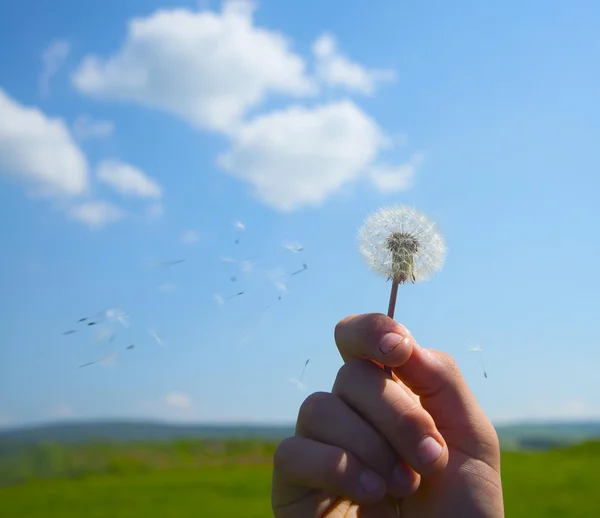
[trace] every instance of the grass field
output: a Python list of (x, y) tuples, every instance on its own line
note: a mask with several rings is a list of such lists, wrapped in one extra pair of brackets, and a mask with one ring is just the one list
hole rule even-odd
[[(159, 445), (92, 445), (72, 447), (46, 445), (20, 450), (0, 450), (0, 479), (4, 485), (0, 489), (0, 516), (26, 518), (82, 517), (101, 518), (209, 516), (213, 518), (245, 517), (249, 518), (270, 516), (271, 457), (275, 444), (256, 441), (189, 441)], [(599, 517), (600, 510), (600, 442), (591, 442), (567, 448), (535, 453), (507, 452), (503, 453), (503, 482), (505, 493), (506, 516), (512, 518), (563, 517)]]

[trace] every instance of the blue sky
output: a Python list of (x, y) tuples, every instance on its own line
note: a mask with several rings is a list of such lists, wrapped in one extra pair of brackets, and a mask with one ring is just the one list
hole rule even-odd
[[(309, 391), (330, 390), (341, 362), (332, 339), (335, 323), (347, 314), (386, 310), (389, 284), (368, 269), (357, 250), (356, 232), (369, 211), (398, 202), (415, 206), (437, 221), (450, 249), (444, 268), (429, 282), (401, 287), (397, 315), (422, 345), (453, 353), (483, 407), (494, 420), (600, 418), (597, 316), (600, 285), (598, 211), (600, 152), (600, 7), (597, 2), (509, 1), (501, 3), (384, 1), (281, 3), (140, 1), (102, 3), (25, 1), (0, 5), (0, 273), (0, 426), (8, 426), (60, 419), (149, 418), (190, 421), (292, 422), (304, 397), (287, 379), (297, 377), (310, 356), (304, 380)], [(117, 336), (111, 344), (88, 329), (63, 337), (77, 320), (107, 308), (121, 308), (129, 317), (128, 327), (111, 323)], [(480, 343), (489, 378), (484, 378), (477, 358), (466, 349)], [(152, 260), (187, 259), (169, 268), (152, 268)], [(116, 362), (77, 367), (117, 351)], [(252, 271), (220, 260), (224, 257), (252, 261)], [(297, 254), (283, 249), (283, 242), (299, 241), (305, 249)], [(243, 290), (245, 295), (217, 304), (215, 294), (227, 297)], [(165, 342), (161, 348), (148, 330), (156, 330)], [(288, 286), (279, 302), (278, 280)], [(305, 260), (309, 269), (290, 278)]]

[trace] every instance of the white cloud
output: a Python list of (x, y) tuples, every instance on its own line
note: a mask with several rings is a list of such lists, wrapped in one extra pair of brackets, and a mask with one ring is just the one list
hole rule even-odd
[(423, 159), (422, 155), (416, 154), (407, 163), (397, 166), (379, 165), (375, 165), (368, 171), (372, 182), (378, 190), (384, 193), (393, 193), (409, 189), (413, 185), (413, 180), (417, 170), (422, 163)]
[(192, 406), (192, 401), (191, 397), (187, 394), (180, 392), (171, 392), (165, 396), (164, 400), (165, 404), (171, 407), (182, 408), (188, 408)]
[(347, 100), (311, 108), (293, 107), (259, 116), (245, 124), (233, 138), (233, 144), (229, 151), (217, 158), (219, 165), (231, 174), (248, 182), (253, 186), (255, 195), (262, 201), (281, 211), (291, 211), (304, 206), (316, 206), (350, 182), (357, 179), (373, 162), (381, 148), (388, 146), (390, 142), (374, 121), (353, 103)]
[(350, 60), (338, 51), (336, 40), (329, 34), (324, 34), (317, 39), (313, 46), (313, 53), (316, 59), (316, 74), (319, 80), (331, 87), (343, 87), (349, 90), (368, 95), (372, 94), (375, 90), (377, 83), (396, 80), (396, 73), (392, 70), (370, 70)]
[(148, 176), (138, 168), (115, 159), (108, 159), (103, 161), (98, 165), (96, 174), (99, 181), (108, 185), (122, 195), (152, 198), (160, 198), (162, 195), (162, 190), (159, 184)]
[(52, 78), (58, 71), (69, 55), (71, 48), (70, 43), (65, 40), (55, 40), (46, 48), (42, 55), (43, 67), (39, 82), (39, 88), (42, 95), (49, 95), (49, 85)]
[(98, 229), (122, 219), (126, 215), (123, 211), (111, 203), (101, 200), (94, 200), (81, 203), (74, 206), (69, 209), (69, 215), (74, 219), (93, 229)]
[(52, 417), (61, 418), (74, 417), (75, 413), (73, 409), (70, 405), (62, 403), (58, 405), (51, 410)]
[(114, 124), (112, 121), (104, 120), (96, 120), (88, 115), (80, 115), (74, 122), (72, 127), (74, 136), (80, 140), (93, 139), (101, 139), (106, 138), (112, 134), (114, 130)]
[(106, 59), (87, 55), (71, 78), (77, 89), (93, 97), (129, 101), (168, 112), (190, 121), (200, 127), (225, 131), (231, 130), (249, 109), (259, 105), (270, 94), (301, 96), (314, 93), (315, 87), (305, 73), (305, 62), (301, 57), (293, 53), (286, 38), (279, 33), (255, 26), (253, 20), (254, 3), (246, 0), (229, 0), (224, 3), (221, 13), (192, 11), (187, 9), (159, 10), (145, 18), (137, 18), (130, 21), (127, 39), (116, 54)]
[(198, 232), (194, 230), (187, 230), (181, 235), (180, 240), (182, 243), (187, 244), (192, 244), (197, 243), (199, 239)]
[(0, 89), (0, 174), (14, 177), (28, 185), (30, 194), (36, 196), (75, 196), (85, 193), (88, 188), (88, 165), (84, 155), (72, 138), (66, 125), (61, 119), (50, 118), (37, 108), (23, 106)]

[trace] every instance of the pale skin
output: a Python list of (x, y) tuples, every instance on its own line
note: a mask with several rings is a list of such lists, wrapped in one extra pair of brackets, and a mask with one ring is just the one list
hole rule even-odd
[[(275, 453), (272, 495), (274, 518), (504, 518), (498, 437), (492, 424), (477, 402), (452, 358), (444, 352), (420, 347), (405, 327), (381, 313), (351, 316), (339, 322), (335, 329), (335, 341), (344, 363), (339, 371), (331, 393), (320, 392), (310, 395), (301, 406), (294, 436), (282, 441)], [(394, 380), (384, 373), (383, 365), (392, 367)]]

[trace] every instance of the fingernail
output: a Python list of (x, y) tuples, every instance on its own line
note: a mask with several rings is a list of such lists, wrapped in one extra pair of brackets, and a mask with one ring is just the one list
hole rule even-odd
[(360, 483), (362, 487), (366, 492), (371, 493), (377, 492), (383, 489), (384, 483), (382, 479), (376, 473), (366, 470), (361, 473), (360, 479)]
[(436, 441), (433, 437), (427, 436), (419, 442), (418, 450), (418, 454), (419, 458), (423, 464), (427, 465), (432, 463), (438, 459), (442, 453), (443, 449), (442, 445)]
[(395, 333), (386, 333), (381, 340), (379, 346), (380, 351), (384, 354), (387, 354), (396, 348), (400, 344), (406, 345), (410, 345), (411, 338)]

